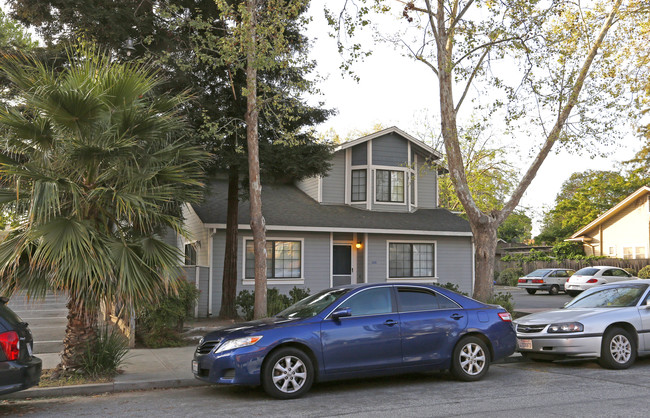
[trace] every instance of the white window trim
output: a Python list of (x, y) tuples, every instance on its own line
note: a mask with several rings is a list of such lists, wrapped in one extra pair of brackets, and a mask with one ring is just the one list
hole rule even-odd
[[(418, 189), (417, 189), (419, 169), (418, 168), (418, 155), (416, 154), (413, 156), (415, 157), (412, 166), (411, 172), (409, 176), (409, 180), (412, 176), (413, 180), (412, 184), (410, 181), (410, 187), (414, 189), (414, 194), (413, 192), (414, 200), (410, 201), (410, 205), (411, 209), (418, 208)], [(409, 194), (409, 200), (411, 195)], [(410, 189), (409, 192), (410, 194)]]
[[(305, 251), (304, 238), (296, 237), (277, 237), (273, 236), (271, 237), (267, 237), (267, 240), (276, 241), (299, 241), (301, 244), (301, 277), (297, 278), (267, 278), (267, 285), (282, 285), (280, 284), (295, 285), (304, 284), (305, 276), (305, 265), (304, 261), (305, 255)], [(256, 280), (246, 278), (246, 240), (253, 240), (253, 236), (244, 236), (242, 239), (242, 254), (241, 273), (242, 285), (254, 285)]]
[[(388, 166), (373, 166), (373, 205), (380, 205), (403, 206), (408, 207), (408, 184), (409, 182), (408, 177), (410, 172), (409, 168), (402, 167)], [(404, 173), (404, 194), (405, 194), (403, 202), (392, 202), (378, 201), (376, 192), (377, 182), (376, 178), (377, 170), (394, 171), (400, 171)]]
[[(438, 267), (437, 263), (438, 259), (437, 253), (438, 249), (437, 240), (388, 240), (386, 243), (386, 282), (402, 282), (406, 281), (413, 282), (425, 282), (427, 283), (432, 282), (437, 283), (439, 278), (438, 275)], [(390, 277), (390, 260), (389, 256), (390, 246), (393, 243), (420, 244), (434, 244), (434, 258), (433, 262), (434, 270), (434, 276), (420, 277)]]

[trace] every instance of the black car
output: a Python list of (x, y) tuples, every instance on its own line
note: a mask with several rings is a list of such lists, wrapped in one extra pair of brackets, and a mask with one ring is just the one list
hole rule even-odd
[(23, 322), (6, 304), (9, 300), (5, 297), (0, 297), (0, 395), (26, 389), (39, 383), (42, 366), (42, 360), (33, 356), (33, 339), (27, 323)]

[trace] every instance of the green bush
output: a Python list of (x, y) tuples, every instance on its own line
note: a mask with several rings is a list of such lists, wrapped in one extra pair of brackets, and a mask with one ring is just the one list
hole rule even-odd
[(192, 312), (197, 301), (199, 293), (194, 284), (179, 278), (176, 291), (171, 290), (159, 299), (157, 303), (145, 306), (139, 311), (138, 320), (138, 330), (141, 335), (143, 343), (150, 348), (173, 347), (181, 346), (185, 343), (180, 334), (183, 328), (184, 321), (193, 316)]
[(497, 284), (502, 285), (512, 286), (516, 286), (518, 282), (519, 277), (524, 275), (523, 269), (519, 268), (511, 267), (512, 268), (507, 268), (500, 272), (497, 280)]
[(492, 295), (487, 301), (488, 304), (500, 305), (505, 309), (512, 314), (514, 314), (515, 305), (512, 299), (512, 295), (509, 293), (498, 292)]
[(468, 293), (460, 291), (458, 285), (450, 282), (447, 282), (443, 284), (435, 284), (438, 286), (447, 289), (465, 296), (469, 296)]
[(624, 268), (625, 271), (633, 276), (637, 276), (637, 271), (635, 269), (631, 268)]
[(574, 259), (578, 256), (585, 256), (583, 245), (582, 243), (576, 242), (563, 241), (554, 245), (552, 249), (552, 253), (556, 258), (561, 259)]
[(637, 277), (644, 279), (646, 279), (650, 278), (650, 265), (644, 267), (638, 272)]
[(111, 377), (116, 375), (120, 366), (124, 363), (127, 354), (129, 350), (129, 343), (127, 338), (120, 333), (109, 326), (104, 326), (97, 329), (97, 335), (94, 341), (88, 344), (80, 359), (80, 365), (83, 374), (94, 378), (101, 377)]
[[(310, 290), (295, 287), (289, 292), (289, 296), (280, 293), (277, 288), (271, 288), (267, 289), (267, 316), (271, 317), (295, 303), (303, 299), (309, 295)], [(237, 296), (235, 301), (236, 305), (241, 311), (245, 320), (252, 320), (254, 316), (254, 291), (242, 290)]]

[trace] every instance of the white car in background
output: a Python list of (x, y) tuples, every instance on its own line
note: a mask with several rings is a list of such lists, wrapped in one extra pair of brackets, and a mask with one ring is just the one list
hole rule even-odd
[(627, 280), (639, 279), (621, 268), (609, 266), (594, 266), (592, 267), (586, 267), (579, 270), (572, 275), (565, 284), (565, 291), (571, 296), (576, 296), (583, 291), (602, 284)]

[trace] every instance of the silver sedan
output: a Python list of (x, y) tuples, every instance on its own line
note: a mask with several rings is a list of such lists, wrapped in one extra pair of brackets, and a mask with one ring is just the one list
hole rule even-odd
[(566, 358), (596, 357), (603, 368), (625, 369), (633, 364), (637, 356), (650, 354), (650, 280), (635, 280), (607, 284), (587, 290), (570, 302), (562, 309), (527, 315), (515, 321), (517, 334), (518, 351), (525, 357), (535, 360), (552, 360)]

